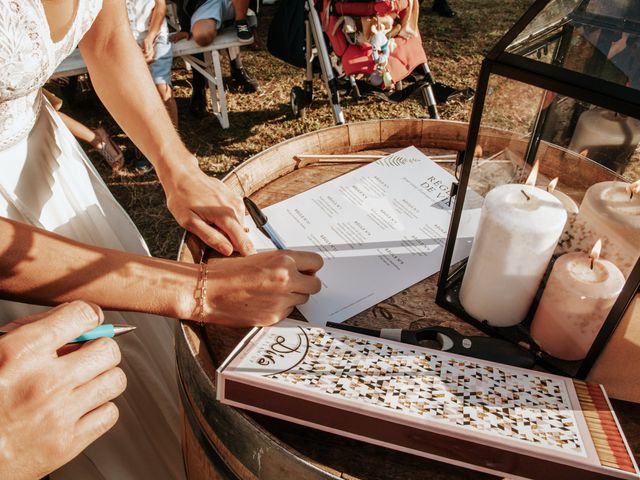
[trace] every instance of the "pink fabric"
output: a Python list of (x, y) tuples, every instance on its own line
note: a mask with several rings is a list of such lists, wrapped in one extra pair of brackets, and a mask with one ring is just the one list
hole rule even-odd
[(386, 15), (392, 12), (401, 12), (407, 8), (409, 4), (409, 0), (382, 0), (384, 1), (361, 2), (338, 2), (334, 3), (335, 12), (340, 15), (359, 16), (363, 16)]
[[(320, 12), (321, 22), (333, 50), (341, 59), (345, 74), (350, 75), (362, 74), (369, 75), (375, 71), (375, 64), (371, 56), (372, 48), (370, 44), (366, 43), (362, 45), (350, 45), (339, 27), (333, 35), (334, 28), (340, 17), (333, 15), (326, 16), (328, 0), (323, 0), (323, 10)], [(388, 68), (394, 82), (402, 80), (418, 66), (427, 61), (426, 54), (423, 48), (420, 34), (408, 39), (398, 36), (394, 38), (396, 48), (389, 55)], [(335, 10), (338, 14), (358, 16), (385, 15), (392, 11), (398, 12), (401, 17), (407, 14), (406, 10), (409, 4), (408, 0), (385, 0), (383, 1), (363, 3), (339, 2), (334, 3)]]

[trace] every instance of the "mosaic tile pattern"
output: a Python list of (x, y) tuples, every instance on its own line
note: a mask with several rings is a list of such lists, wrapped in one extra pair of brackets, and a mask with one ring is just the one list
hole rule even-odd
[(275, 381), (293, 385), (317, 393), (355, 400), (405, 414), (503, 437), (578, 455), (584, 454), (574, 415), (562, 381), (541, 374), (516, 371), (508, 367), (498, 368), (432, 351), (425, 352), (355, 337), (311, 327), (298, 327), (306, 333), (308, 348), (306, 356), (294, 368), (266, 376)]

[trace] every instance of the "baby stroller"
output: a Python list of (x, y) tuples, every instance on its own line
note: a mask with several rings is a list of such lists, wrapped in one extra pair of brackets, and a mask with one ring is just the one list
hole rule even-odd
[[(302, 117), (313, 98), (313, 73), (319, 71), (328, 93), (335, 122), (342, 125), (345, 121), (340, 104), (340, 94), (350, 94), (356, 101), (367, 92), (395, 101), (402, 100), (419, 89), (431, 118), (439, 118), (432, 86), (434, 81), (429, 68), (417, 26), (419, 0), (375, 0), (371, 1), (325, 0), (304, 0), (304, 60), (290, 52), (283, 52), (272, 39), (273, 27), (284, 23), (274, 19), (269, 35), (269, 50), (276, 56), (292, 64), (306, 68), (306, 78), (302, 87), (294, 86), (291, 91), (291, 109), (295, 117)], [(291, 8), (303, 8), (298, 2), (282, 2), (282, 9), (288, 8), (287, 14), (291, 17)], [(293, 31), (286, 34), (289, 43), (300, 32)], [(330, 51), (325, 40), (332, 46)], [(408, 76), (414, 82), (407, 82)]]

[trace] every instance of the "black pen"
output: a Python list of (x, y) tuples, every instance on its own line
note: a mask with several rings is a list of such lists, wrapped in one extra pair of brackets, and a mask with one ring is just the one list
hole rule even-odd
[(253, 201), (245, 196), (243, 200), (249, 214), (257, 227), (266, 237), (270, 239), (277, 249), (286, 249), (285, 243), (269, 223), (267, 217)]
[(449, 327), (435, 326), (418, 329), (407, 329), (393, 328), (373, 329), (330, 322), (326, 322), (327, 327), (334, 328), (414, 345), (421, 346), (422, 341), (435, 341), (440, 344), (440, 350), (447, 352), (515, 366), (523, 368), (532, 368), (535, 363), (535, 357), (529, 352), (507, 341), (491, 337), (477, 336), (466, 336)]

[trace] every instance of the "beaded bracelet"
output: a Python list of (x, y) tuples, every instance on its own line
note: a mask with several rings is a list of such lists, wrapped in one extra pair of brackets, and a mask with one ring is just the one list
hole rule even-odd
[(205, 317), (205, 303), (207, 291), (208, 269), (207, 263), (201, 263), (197, 283), (194, 292), (194, 298), (196, 302), (196, 305), (193, 311), (193, 318), (199, 321), (204, 321)]

